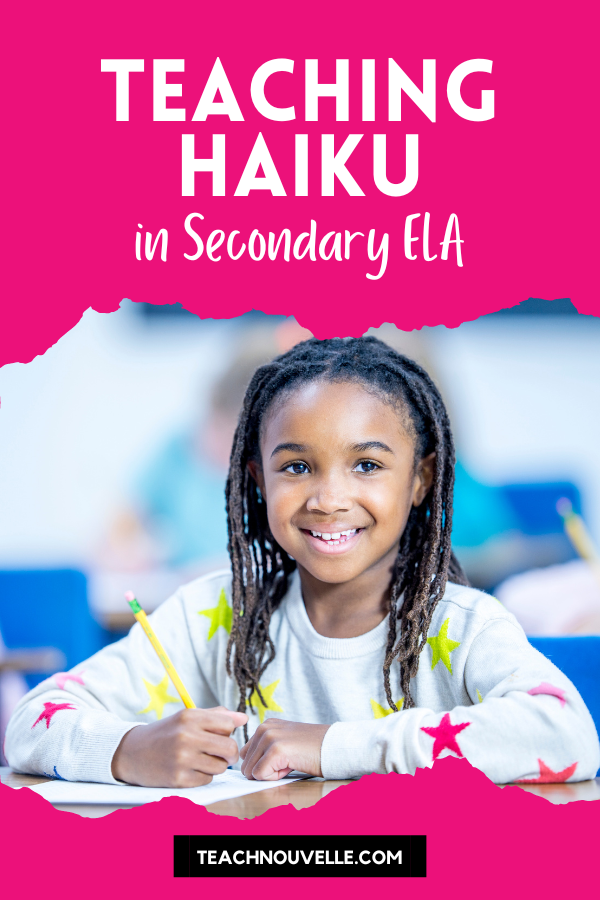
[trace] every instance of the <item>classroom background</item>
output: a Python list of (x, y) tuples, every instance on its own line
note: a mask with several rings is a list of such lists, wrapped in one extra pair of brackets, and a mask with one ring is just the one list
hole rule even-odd
[[(123, 301), (118, 312), (105, 315), (88, 310), (76, 326), (43, 355), (29, 363), (5, 366), (0, 372), (0, 734), (19, 695), (49, 673), (69, 668), (127, 631), (133, 620), (122, 595), (131, 588), (149, 612), (184, 582), (227, 563), (224, 487), (231, 440), (244, 390), (254, 368), (311, 334), (291, 319), (251, 313), (234, 320), (201, 320), (176, 304), (156, 307)], [(453, 545), (473, 585), (494, 593), (519, 619), (529, 636), (600, 635), (600, 569), (578, 557), (556, 507), (563, 497), (583, 519), (593, 544), (600, 547), (600, 319), (578, 315), (569, 300), (531, 301), (452, 329), (441, 326), (405, 333), (389, 324), (370, 331), (423, 364), (440, 388), (449, 408), (458, 451)]]

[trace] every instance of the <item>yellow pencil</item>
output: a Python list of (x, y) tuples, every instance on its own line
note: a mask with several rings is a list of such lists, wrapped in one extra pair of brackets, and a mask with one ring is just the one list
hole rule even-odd
[(596, 579), (600, 584), (600, 558), (582, 517), (574, 512), (570, 501), (566, 498), (561, 498), (557, 504), (557, 509), (563, 520), (565, 530), (574, 548), (581, 558), (588, 563)]
[(187, 708), (197, 708), (182, 682), (169, 657), (154, 632), (150, 624), (144, 611), (139, 604), (132, 591), (127, 591), (125, 597), (132, 610), (136, 619), (140, 624), (150, 641), (178, 693)]
[(557, 504), (557, 510), (562, 518), (564, 523), (564, 528), (576, 551), (582, 559), (592, 562), (600, 562), (599, 557), (590, 535), (581, 516), (574, 512), (571, 502), (566, 498), (561, 498)]

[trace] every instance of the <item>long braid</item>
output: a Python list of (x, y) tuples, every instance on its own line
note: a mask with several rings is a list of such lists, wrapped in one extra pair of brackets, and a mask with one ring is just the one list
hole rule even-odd
[(438, 389), (421, 367), (374, 337), (353, 339), (311, 340), (301, 343), (257, 370), (247, 390), (233, 443), (226, 494), (230, 554), (233, 576), (233, 622), (227, 652), (227, 672), (235, 677), (240, 693), (239, 711), (243, 711), (255, 693), (263, 703), (259, 681), (276, 653), (269, 631), (271, 617), (288, 590), (289, 577), (297, 565), (273, 537), (268, 524), (266, 505), (247, 468), (250, 460), (260, 460), (260, 431), (265, 415), (276, 397), (311, 381), (356, 382), (399, 408), (415, 434), (415, 464), (430, 453), (435, 453), (435, 475), (431, 489), (420, 506), (412, 509), (401, 540), (390, 587), (389, 631), (383, 673), (386, 696), (390, 707), (396, 711), (390, 684), (390, 668), (396, 658), (400, 665), (400, 679), (405, 709), (414, 706), (409, 683), (416, 674), (435, 606), (443, 595), (448, 579), (460, 584), (468, 582), (451, 548), (452, 512), (455, 454), (449, 419)]

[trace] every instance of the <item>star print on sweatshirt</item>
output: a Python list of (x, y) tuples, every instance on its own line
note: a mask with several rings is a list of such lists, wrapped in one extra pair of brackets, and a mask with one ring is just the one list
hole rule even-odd
[(247, 706), (258, 710), (259, 721), (263, 722), (267, 711), (285, 712), (275, 701), (273, 697), (274, 692), (279, 683), (280, 679), (276, 681), (270, 684), (265, 687), (259, 684), (259, 690), (255, 689), (252, 693), (250, 698), (247, 702)]
[(560, 772), (554, 772), (550, 767), (546, 765), (542, 759), (538, 759), (540, 771), (539, 777), (531, 779), (519, 779), (517, 783), (526, 784), (561, 783), (566, 782), (574, 773), (577, 767), (577, 763), (567, 767)]
[[(249, 736), (269, 717), (329, 725), (320, 752), (324, 777), (345, 779), (375, 772), (412, 773), (447, 755), (463, 756), (497, 783), (582, 780), (594, 777), (600, 763), (600, 748), (592, 719), (575, 688), (558, 669), (530, 645), (517, 621), (493, 598), (474, 589), (449, 583), (433, 614), (427, 642), (416, 676), (411, 681), (412, 708), (401, 695), (399, 665), (392, 664), (389, 683), (398, 712), (393, 712), (386, 699), (382, 674), (388, 635), (387, 618), (369, 633), (344, 640), (317, 634), (304, 607), (299, 576), (293, 572), (286, 595), (271, 617), (269, 632), (277, 652), (247, 704)], [(177, 713), (183, 708), (157, 656), (138, 623), (125, 639), (110, 645), (69, 673), (44, 681), (19, 702), (7, 729), (5, 753), (12, 768), (30, 773), (57, 772), (65, 779), (113, 783), (111, 760), (125, 732)], [(187, 584), (150, 616), (153, 627), (197, 706), (239, 709), (240, 699), (236, 681), (226, 674), (227, 648), (233, 614), (230, 571), (221, 571)], [(242, 728), (232, 735), (241, 748), (244, 741)]]
[(432, 659), (431, 668), (434, 669), (440, 660), (452, 676), (452, 667), (450, 657), (452, 652), (460, 647), (460, 642), (448, 638), (448, 631), (450, 620), (449, 618), (444, 621), (441, 627), (438, 635), (427, 637), (427, 643), (432, 647)]
[(155, 711), (157, 721), (162, 718), (165, 705), (168, 703), (182, 703), (181, 699), (177, 696), (172, 696), (168, 694), (169, 682), (169, 678), (166, 674), (163, 679), (156, 685), (142, 679), (149, 696), (150, 701), (144, 709), (140, 710), (138, 714), (144, 714)]
[(201, 610), (197, 613), (202, 616), (206, 616), (211, 622), (208, 634), (208, 640), (210, 641), (216, 633), (219, 627), (223, 627), (227, 634), (231, 633), (233, 614), (233, 609), (228, 603), (225, 591), (222, 589), (219, 596), (219, 600), (216, 606), (210, 609)]
[(69, 703), (60, 703), (56, 704), (51, 702), (44, 702), (44, 710), (37, 718), (31, 727), (34, 728), (39, 722), (44, 721), (46, 722), (46, 728), (49, 728), (53, 716), (60, 710), (73, 710), (76, 708)]
[(448, 749), (461, 758), (463, 754), (457, 742), (456, 737), (459, 733), (471, 724), (468, 722), (464, 722), (457, 725), (451, 725), (449, 713), (446, 713), (437, 727), (421, 727), (422, 731), (434, 738), (432, 754), (433, 760), (437, 759), (442, 751)]

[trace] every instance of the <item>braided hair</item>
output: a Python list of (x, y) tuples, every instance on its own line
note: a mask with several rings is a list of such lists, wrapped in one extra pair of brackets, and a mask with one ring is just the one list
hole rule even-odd
[(263, 703), (259, 681), (276, 654), (269, 630), (271, 617), (288, 590), (288, 581), (297, 564), (273, 537), (268, 523), (266, 504), (248, 469), (248, 461), (260, 461), (261, 428), (275, 399), (313, 381), (350, 382), (358, 384), (398, 408), (415, 440), (415, 465), (428, 454), (435, 453), (434, 483), (420, 506), (412, 508), (401, 540), (391, 579), (389, 609), (389, 630), (383, 672), (386, 697), (391, 708), (396, 711), (390, 683), (391, 662), (398, 659), (405, 709), (415, 706), (410, 691), (410, 681), (416, 674), (432, 616), (449, 579), (458, 584), (469, 584), (451, 548), (452, 511), (455, 453), (448, 415), (438, 389), (422, 367), (374, 337), (304, 341), (260, 368), (255, 373), (247, 389), (233, 443), (226, 495), (232, 579), (233, 622), (227, 650), (227, 672), (235, 677), (240, 691), (240, 712), (258, 695)]

